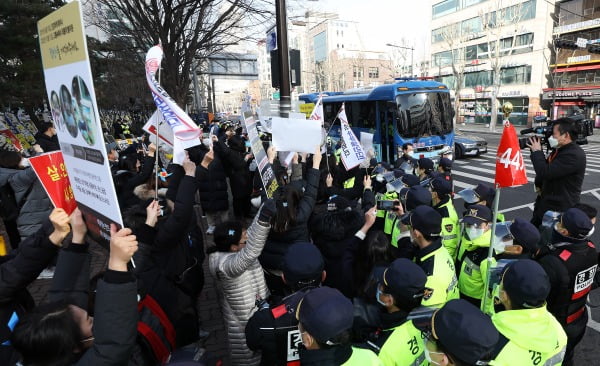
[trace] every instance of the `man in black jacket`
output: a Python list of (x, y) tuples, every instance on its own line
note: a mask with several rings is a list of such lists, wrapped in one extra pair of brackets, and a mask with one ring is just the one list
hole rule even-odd
[(301, 342), (301, 338), (296, 317), (296, 307), (305, 294), (312, 289), (320, 286), (326, 275), (324, 268), (324, 260), (316, 246), (307, 242), (299, 242), (290, 246), (283, 259), (283, 273), (282, 277), (288, 289), (295, 292), (272, 305), (261, 306), (248, 321), (245, 331), (247, 344), (250, 349), (262, 351), (261, 365), (289, 365), (296, 364), (299, 359), (298, 349)]
[(527, 145), (531, 150), (531, 160), (536, 173), (535, 184), (538, 195), (536, 199), (532, 222), (536, 226), (540, 226), (544, 213), (549, 210), (562, 212), (578, 203), (580, 198), (581, 190), (586, 168), (586, 154), (575, 142), (577, 135), (575, 122), (567, 118), (561, 118), (554, 123), (552, 136), (548, 138), (549, 145), (554, 149), (548, 157), (544, 156), (539, 138), (531, 137)]
[(53, 123), (49, 122), (42, 123), (41, 128), (35, 137), (37, 143), (41, 148), (44, 152), (48, 152), (60, 150), (60, 146), (58, 141), (56, 129), (54, 127)]

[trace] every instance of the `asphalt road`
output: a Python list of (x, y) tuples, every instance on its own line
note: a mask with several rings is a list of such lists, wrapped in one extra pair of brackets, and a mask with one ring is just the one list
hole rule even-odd
[[(477, 157), (468, 157), (455, 161), (453, 168), (453, 177), (456, 191), (473, 186), (481, 182), (493, 185), (495, 173), (495, 164), (496, 150), (500, 139), (500, 135), (469, 133), (483, 138), (488, 141), (488, 152)], [(529, 183), (520, 187), (503, 188), (501, 191), (499, 207), (501, 212), (505, 214), (506, 219), (510, 220), (519, 217), (526, 219), (530, 219), (532, 215), (535, 196), (533, 184), (535, 174), (527, 151), (524, 157)], [(586, 335), (576, 349), (575, 365), (600, 365), (600, 288), (591, 292), (589, 302), (591, 315)], [(586, 173), (582, 189), (581, 201), (591, 205), (600, 210), (600, 143), (591, 143), (581, 147), (586, 151), (587, 159)], [(597, 228), (592, 240), (600, 251), (600, 229)], [(459, 211), (462, 206), (462, 201), (458, 200), (454, 203)]]

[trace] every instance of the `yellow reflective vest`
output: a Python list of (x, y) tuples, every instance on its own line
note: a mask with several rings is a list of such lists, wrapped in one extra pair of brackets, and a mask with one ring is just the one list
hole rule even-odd
[(375, 353), (370, 350), (356, 347), (352, 347), (352, 354), (350, 358), (344, 363), (340, 366), (383, 366), (380, 360)]
[(507, 338), (508, 342), (490, 365), (505, 366), (521, 365), (526, 366), (552, 366), (561, 365), (564, 357), (567, 343), (567, 336), (561, 325), (551, 313), (544, 306), (539, 308), (503, 311), (492, 316), (492, 321), (500, 333)]
[(487, 259), (488, 250), (490, 245), (491, 234), (491, 230), (487, 230), (482, 236), (474, 240), (470, 240), (466, 237), (462, 238), (457, 256), (457, 267), (460, 268), (458, 279), (458, 287), (461, 294), (477, 299), (482, 299), (484, 288), (484, 281), (481, 267), (481, 263)]
[(447, 250), (442, 245), (440, 240), (431, 243), (428, 247), (419, 250), (416, 262), (427, 274), (427, 280), (425, 287), (431, 290), (426, 293), (421, 302), (421, 306), (427, 306), (440, 307), (450, 300), (459, 298), (456, 273), (454, 263)]
[(450, 199), (435, 209), (442, 215), (442, 223), (441, 227), (442, 243), (450, 255), (455, 261), (456, 257), (456, 251), (459, 239), (460, 227), (458, 215)]
[(428, 364), (425, 357), (424, 350), (424, 340), (423, 333), (414, 326), (413, 322), (409, 320), (394, 329), (394, 330), (382, 347), (379, 353), (379, 358), (384, 366), (423, 366)]

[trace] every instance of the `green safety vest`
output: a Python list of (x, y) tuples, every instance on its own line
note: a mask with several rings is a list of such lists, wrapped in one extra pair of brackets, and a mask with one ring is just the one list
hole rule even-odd
[(423, 333), (414, 326), (413, 322), (410, 320), (395, 328), (382, 347), (378, 356), (384, 366), (421, 366), (428, 365), (424, 352), (425, 347)]
[(394, 221), (392, 222), (391, 243), (394, 247), (398, 248), (398, 240), (402, 237), (404, 237), (409, 236), (409, 232), (405, 231), (406, 232), (402, 232), (401, 227), (401, 221), (400, 221), (398, 216), (394, 215)]
[(514, 365), (531, 366), (550, 366), (561, 365), (565, 354), (567, 342), (567, 336), (561, 325), (551, 313), (544, 306), (540, 308), (502, 311), (492, 316), (492, 321), (499, 332), (509, 340), (493, 362), (489, 365), (504, 366)]
[[(397, 217), (393, 211), (378, 210), (377, 215), (385, 218), (384, 225), (384, 233), (388, 235), (392, 234), (394, 222)], [(394, 191), (395, 192), (387, 192), (381, 196), (381, 200), (398, 200), (398, 193)]]
[(497, 222), (503, 222), (505, 221), (505, 217), (504, 214), (500, 213), (498, 213), (497, 216)]
[(345, 181), (344, 180), (343, 187), (345, 189), (349, 189), (354, 187), (355, 181), (355, 177), (351, 177), (353, 178), (350, 178)]
[(447, 250), (451, 257), (454, 259), (456, 258), (456, 249), (458, 244), (459, 236), (461, 228), (460, 227), (458, 215), (452, 203), (452, 200), (448, 200), (448, 202), (440, 206), (440, 208), (447, 208), (448, 216), (442, 218), (441, 233), (442, 239), (442, 243)]
[(461, 293), (467, 296), (477, 299), (482, 299), (483, 295), (484, 285), (483, 273), (480, 267), (481, 266), (481, 262), (487, 260), (487, 254), (480, 263), (475, 263), (469, 258), (468, 253), (483, 248), (490, 248), (491, 230), (488, 230), (480, 237), (473, 241), (469, 240), (465, 237), (462, 238), (459, 249), (457, 265), (460, 269), (458, 280), (458, 287)]
[[(491, 289), (485, 294), (487, 298), (486, 301), (486, 305), (482, 312), (492, 317), (495, 313), (494, 300), (495, 296), (499, 298), (499, 284), (490, 284)], [(486, 257), (480, 264), (480, 268), (484, 283), (484, 285), (487, 280), (487, 271), (488, 263)], [(492, 269), (496, 266), (497, 262), (495, 258), (492, 258)], [(482, 300), (483, 302), (483, 295)]]
[(336, 163), (339, 164), (340, 162), (342, 150), (340, 149), (338, 149), (334, 151), (334, 156), (336, 160)]
[(375, 353), (370, 350), (356, 347), (352, 347), (352, 354), (350, 358), (344, 363), (340, 366), (382, 366), (381, 362)]
[(424, 306), (441, 307), (448, 301), (454, 299), (458, 299), (460, 296), (457, 284), (457, 280), (455, 268), (453, 261), (446, 249), (441, 244), (441, 247), (424, 256), (419, 261), (424, 264), (431, 256), (434, 262), (430, 273), (427, 273), (428, 277), (425, 286), (433, 291), (430, 295), (423, 298), (420, 305)]

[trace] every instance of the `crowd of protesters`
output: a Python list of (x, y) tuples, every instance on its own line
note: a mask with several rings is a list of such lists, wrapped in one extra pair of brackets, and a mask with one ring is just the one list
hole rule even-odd
[[(11, 246), (10, 253), (0, 258), (0, 357), (5, 365), (204, 365), (209, 361), (185, 352), (203, 336), (198, 313), (198, 298), (204, 287), (204, 267), (214, 279), (225, 326), (231, 365), (572, 365), (574, 348), (584, 335), (587, 320), (586, 297), (595, 284), (598, 256), (589, 238), (594, 230), (597, 210), (575, 198), (550, 220), (519, 218), (509, 221), (492, 211), (496, 190), (483, 183), (455, 194), (452, 179), (452, 160), (442, 156), (433, 160), (414, 156), (412, 144), (402, 146), (403, 155), (391, 163), (371, 159), (348, 171), (340, 161), (338, 145), (328, 145), (324, 154), (317, 145), (313, 154), (295, 154), (287, 167), (264, 134), (263, 145), (279, 186), (272, 197), (266, 196), (257, 165), (241, 125), (211, 122), (200, 145), (189, 149), (182, 164), (157, 162), (157, 147), (146, 136), (122, 151), (114, 142), (105, 145), (125, 228), (111, 227), (108, 263), (99, 275), (90, 279), (91, 245), (103, 245), (91, 237), (79, 208), (69, 216), (61, 208), (53, 208), (40, 182), (19, 151), (0, 151), (0, 187), (13, 195), (13, 208), (1, 212)], [(535, 139), (529, 142), (537, 173), (545, 176), (535, 182), (541, 195), (556, 176), (556, 150), (571, 149), (570, 132), (566, 124), (556, 129), (561, 142), (547, 161), (540, 153)], [(54, 268), (46, 302), (36, 305), (26, 288), (48, 267)], [(37, 134), (39, 153), (61, 149), (51, 122)], [(540, 196), (545, 209), (552, 209), (547, 196)]]

